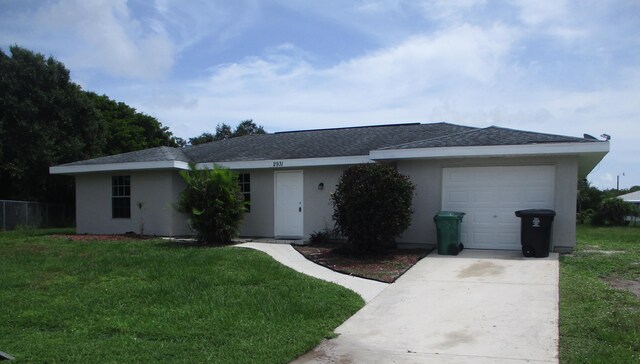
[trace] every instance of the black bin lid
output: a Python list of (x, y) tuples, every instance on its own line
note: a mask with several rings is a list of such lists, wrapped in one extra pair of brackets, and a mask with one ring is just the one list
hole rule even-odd
[(524, 210), (519, 210), (514, 213), (518, 217), (529, 217), (533, 216), (535, 217), (548, 216), (552, 216), (552, 217), (556, 215), (556, 213), (554, 210), (546, 209), (528, 209)]

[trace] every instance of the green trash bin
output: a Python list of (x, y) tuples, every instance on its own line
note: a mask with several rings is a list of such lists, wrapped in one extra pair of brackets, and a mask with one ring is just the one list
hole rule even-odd
[(460, 241), (460, 225), (465, 214), (461, 212), (441, 211), (434, 216), (434, 222), (436, 223), (437, 233), (437, 250), (439, 255), (456, 255), (463, 249), (463, 245)]

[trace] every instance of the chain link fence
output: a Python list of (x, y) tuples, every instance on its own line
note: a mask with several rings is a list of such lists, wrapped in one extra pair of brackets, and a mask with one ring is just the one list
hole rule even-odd
[(0, 200), (0, 228), (4, 231), (19, 228), (39, 228), (62, 227), (69, 227), (74, 225), (75, 218), (73, 206), (64, 204), (44, 203), (26, 201)]

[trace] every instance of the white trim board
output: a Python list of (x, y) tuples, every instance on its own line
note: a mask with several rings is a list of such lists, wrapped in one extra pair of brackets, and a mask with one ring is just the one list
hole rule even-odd
[(366, 155), (364, 156), (351, 156), (335, 157), (313, 158), (289, 159), (260, 160), (256, 161), (244, 161), (220, 162), (198, 163), (197, 167), (201, 168), (205, 167), (212, 168), (214, 164), (235, 170), (254, 169), (272, 169), (277, 170), (280, 168), (293, 168), (304, 167), (323, 166), (344, 165), (370, 163), (374, 162)]
[(538, 144), (513, 145), (481, 146), (450, 147), (432, 148), (393, 149), (375, 150), (370, 152), (370, 159), (375, 160), (426, 158), (478, 157), (507, 156), (560, 155), (558, 154), (574, 155), (586, 153), (607, 153), (609, 150), (609, 142), (595, 142), (591, 143), (560, 143)]
[(132, 170), (143, 170), (166, 169), (174, 169), (185, 170), (189, 168), (187, 162), (175, 161), (155, 161), (151, 162), (139, 162), (117, 163), (98, 164), (55, 166), (49, 168), (49, 172), (52, 174), (73, 174), (117, 171)]

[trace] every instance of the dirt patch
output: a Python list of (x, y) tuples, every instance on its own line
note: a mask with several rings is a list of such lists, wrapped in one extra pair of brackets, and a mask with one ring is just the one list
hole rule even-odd
[(614, 288), (626, 290), (634, 294), (640, 298), (640, 281), (636, 280), (614, 279), (607, 279), (606, 281)]
[(110, 241), (135, 240), (141, 240), (148, 239), (148, 237), (137, 235), (139, 234), (122, 234), (114, 235), (102, 234), (104, 235), (96, 234), (70, 235), (59, 234), (61, 235), (49, 235), (54, 238), (59, 238), (66, 239), (74, 241), (85, 241), (89, 240)]
[(341, 244), (320, 244), (322, 245), (302, 246), (293, 245), (294, 249), (313, 262), (338, 272), (360, 277), (379, 281), (387, 283), (392, 283), (405, 272), (431, 251), (426, 249), (398, 249), (387, 252), (383, 254), (360, 257), (345, 253)]
[(625, 253), (624, 251), (606, 250), (602, 250), (590, 249), (588, 250), (584, 250), (581, 252), (588, 253), (595, 253), (607, 255), (618, 254)]

